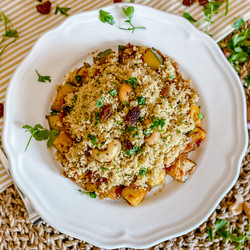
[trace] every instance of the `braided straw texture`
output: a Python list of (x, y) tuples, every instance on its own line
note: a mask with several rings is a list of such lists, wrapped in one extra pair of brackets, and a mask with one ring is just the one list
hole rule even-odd
[[(46, 223), (41, 223), (35, 226), (28, 222), (28, 216), (22, 201), (13, 185), (0, 194), (0, 249), (81, 249), (100, 249), (86, 242), (75, 239), (59, 232)], [(233, 201), (235, 194), (241, 194), (244, 198), (245, 201), (250, 201), (250, 196), (249, 192), (250, 188), (250, 143), (247, 152), (243, 160), (239, 178), (232, 190), (230, 190), (209, 218), (201, 226), (187, 234), (161, 243), (151, 248), (156, 250), (161, 249), (235, 249), (238, 245), (228, 241), (224, 242), (221, 237), (216, 235), (213, 242), (211, 242), (208, 236), (207, 231), (210, 226), (214, 227), (217, 219), (227, 219), (230, 225), (234, 228), (238, 228), (242, 233), (246, 234), (248, 230), (248, 217), (243, 213), (237, 216), (233, 216), (228, 210), (228, 206)], [(249, 72), (250, 64), (249, 60), (243, 67), (239, 74), (242, 80)], [(243, 88), (245, 89), (247, 101), (250, 102), (250, 90), (247, 88)], [(242, 248), (243, 249), (250, 249), (250, 244), (247, 240)], [(246, 26), (250, 27), (250, 22)]]

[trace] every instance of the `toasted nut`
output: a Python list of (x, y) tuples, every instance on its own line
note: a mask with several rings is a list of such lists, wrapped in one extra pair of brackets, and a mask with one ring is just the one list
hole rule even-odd
[(231, 205), (229, 207), (229, 211), (234, 215), (238, 215), (242, 213), (243, 209), (243, 204), (244, 200), (241, 194), (239, 194), (235, 195), (235, 197), (236, 201)]
[(121, 102), (128, 101), (129, 99), (129, 95), (133, 90), (133, 88), (129, 85), (125, 83), (124, 83), (122, 84), (121, 84), (118, 95)]
[(146, 138), (145, 141), (148, 145), (153, 145), (157, 143), (158, 142), (160, 138), (160, 133), (156, 131), (152, 133), (150, 137)]
[(102, 162), (109, 162), (113, 159), (120, 153), (121, 149), (121, 143), (117, 140), (116, 139), (109, 143), (106, 150), (104, 151), (100, 151), (97, 149), (93, 149), (92, 151), (92, 155), (97, 161)]
[(246, 200), (243, 205), (244, 209), (244, 211), (249, 220), (250, 220), (250, 202), (246, 202)]

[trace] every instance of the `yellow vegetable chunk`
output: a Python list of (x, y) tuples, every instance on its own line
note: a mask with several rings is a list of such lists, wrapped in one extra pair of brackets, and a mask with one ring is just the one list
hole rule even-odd
[(50, 130), (60, 130), (58, 131), (62, 130), (63, 125), (60, 117), (60, 114), (56, 114), (58, 115), (49, 115), (45, 117), (48, 119)]
[(121, 193), (122, 197), (132, 206), (134, 206), (134, 207), (138, 205), (146, 195), (147, 193), (146, 189), (145, 189), (141, 187), (136, 186), (133, 184), (132, 184), (129, 186), (124, 188)]
[(148, 181), (148, 185), (152, 187), (160, 185), (164, 180), (166, 175), (166, 171), (164, 169), (163, 171), (159, 173), (159, 175), (155, 178), (150, 177)]
[(202, 123), (202, 119), (199, 118), (200, 110), (198, 106), (196, 105), (191, 105), (191, 111), (190, 116), (191, 114), (191, 119), (195, 122), (195, 126), (198, 127), (200, 127), (201, 129)]
[(65, 83), (62, 87), (58, 92), (56, 97), (51, 107), (51, 111), (52, 110), (60, 111), (62, 108), (64, 104), (64, 99), (69, 93), (77, 91), (78, 88), (68, 83)]
[(147, 52), (143, 54), (142, 58), (143, 60), (151, 69), (156, 70), (163, 64), (163, 59), (161, 55), (155, 50), (154, 49), (150, 49), (148, 50), (147, 51)]
[(54, 147), (61, 153), (63, 153), (67, 152), (72, 145), (73, 144), (73, 140), (68, 133), (61, 131), (59, 135), (56, 138), (53, 143)]
[(188, 177), (192, 174), (196, 167), (196, 163), (187, 158), (186, 159), (186, 155), (182, 155), (178, 157), (178, 158), (174, 163), (173, 165), (166, 169), (167, 173), (167, 174), (171, 175), (174, 178), (179, 181), (184, 182), (186, 181)]
[(189, 138), (189, 142), (184, 150), (186, 153), (190, 152), (194, 150), (202, 144), (205, 139), (206, 135), (206, 132), (202, 129), (198, 127), (195, 128), (190, 132), (188, 136)]

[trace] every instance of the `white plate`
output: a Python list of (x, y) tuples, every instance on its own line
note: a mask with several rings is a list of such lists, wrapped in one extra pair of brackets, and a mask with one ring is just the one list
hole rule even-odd
[[(5, 149), (10, 159), (12, 174), (15, 182), (30, 199), (42, 218), (59, 231), (101, 247), (110, 248), (125, 247), (143, 248), (186, 233), (198, 226), (208, 217), (235, 182), (239, 174), (240, 164), (247, 146), (247, 139), (245, 99), (239, 78), (227, 61), (214, 41), (208, 36), (195, 29), (190, 23), (183, 18), (161, 12), (144, 6), (136, 5), (133, 23), (139, 26), (146, 26), (146, 30), (137, 30), (133, 33), (117, 28), (126, 26), (121, 8), (123, 4), (109, 6), (105, 9), (114, 15), (116, 22), (114, 26), (99, 22), (98, 11), (85, 12), (70, 17), (59, 26), (43, 35), (16, 71), (9, 85), (5, 107), (5, 116), (3, 140)], [(45, 116), (49, 109), (56, 85), (60, 82), (67, 71), (77, 63), (84, 60), (90, 52), (129, 43), (140, 45), (153, 46), (176, 60), (185, 76), (193, 80), (193, 85), (199, 92), (202, 111), (205, 115), (204, 128), (207, 132), (206, 142), (190, 157), (198, 163), (198, 168), (185, 184), (174, 181), (167, 185), (156, 195), (150, 195), (136, 208), (129, 206), (123, 201), (104, 201), (79, 194), (77, 185), (62, 176), (50, 150), (46, 149), (46, 143), (33, 140), (25, 153), (24, 151), (29, 135), (21, 127), (25, 124), (33, 125), (39, 123), (48, 128)], [(38, 83), (35, 68), (41, 75), (50, 75), (53, 83)]]

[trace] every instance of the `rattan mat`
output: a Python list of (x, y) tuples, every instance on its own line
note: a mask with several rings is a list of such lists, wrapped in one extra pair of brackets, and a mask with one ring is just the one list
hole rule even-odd
[[(28, 222), (28, 216), (18, 193), (13, 185), (0, 194), (0, 249), (85, 249), (98, 249), (98, 248), (86, 242), (68, 236), (57, 231), (48, 224), (43, 222), (35, 226)], [(239, 194), (243, 195), (245, 202), (250, 200), (250, 143), (246, 155), (243, 160), (240, 175), (235, 185), (223, 199), (209, 218), (201, 226), (187, 234), (161, 243), (151, 248), (154, 249), (235, 249), (238, 245), (227, 241), (225, 243), (220, 236), (215, 236), (214, 242), (211, 242), (208, 236), (207, 231), (210, 226), (214, 227), (215, 223), (217, 219), (227, 219), (230, 225), (244, 233), (248, 232), (248, 224), (249, 222), (247, 216), (243, 213), (237, 216), (233, 216), (228, 210), (228, 204), (234, 199), (234, 195)], [(249, 73), (250, 65), (249, 60), (243, 67), (239, 74), (242, 80)], [(250, 102), (250, 89), (244, 88), (245, 90), (247, 101)], [(250, 244), (248, 240), (241, 249), (250, 249)], [(248, 22), (248, 27), (250, 26), (250, 22)]]

